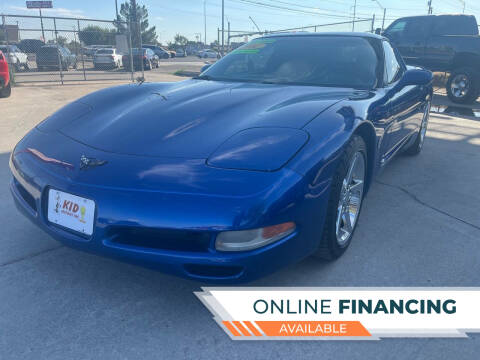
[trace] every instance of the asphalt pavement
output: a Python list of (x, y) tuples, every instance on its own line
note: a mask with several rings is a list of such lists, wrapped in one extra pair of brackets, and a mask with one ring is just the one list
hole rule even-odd
[[(54, 110), (86, 93), (113, 84), (107, 83), (61, 86), (15, 87), (11, 98), (0, 100), (0, 238), (0, 359), (284, 359), (477, 359), (480, 352), (480, 334), (472, 334), (466, 339), (385, 339), (378, 341), (311, 341), (233, 342), (214, 322), (210, 313), (193, 294), (204, 284), (185, 280), (66, 248), (35, 227), (15, 210), (8, 188), (10, 177), (8, 158), (16, 142), (29, 130)], [(423, 153), (416, 157), (397, 157), (377, 179), (366, 198), (353, 243), (344, 256), (334, 263), (326, 263), (310, 258), (248, 285), (259, 286), (480, 286), (480, 191), (480, 121), (475, 118), (454, 117), (443, 114), (432, 114)], [(165, 81), (179, 80), (172, 76), (158, 76)]]

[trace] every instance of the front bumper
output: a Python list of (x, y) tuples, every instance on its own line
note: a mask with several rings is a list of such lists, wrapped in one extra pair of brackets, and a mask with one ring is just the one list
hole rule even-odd
[[(53, 237), (70, 247), (140, 265), (178, 276), (207, 282), (230, 283), (251, 281), (308, 256), (316, 249), (321, 233), (328, 190), (314, 200), (305, 200), (303, 178), (292, 172), (284, 176), (292, 186), (270, 199), (264, 194), (241, 197), (218, 197), (170, 192), (128, 190), (123, 188), (105, 187), (77, 182), (59, 175), (29, 154), (14, 152), (10, 161), (13, 177), (10, 187), (17, 208), (34, 223)], [(47, 220), (47, 199), (49, 187), (64, 191), (95, 200), (97, 208), (93, 235), (89, 237), (57, 226)], [(285, 238), (261, 248), (245, 252), (229, 253), (216, 251), (214, 245), (216, 235), (221, 231), (260, 227), (281, 223), (293, 220), (297, 225), (296, 231)], [(144, 234), (151, 239), (156, 239), (158, 246), (140, 241)], [(170, 234), (176, 231), (174, 242), (162, 239), (162, 234)], [(259, 198), (263, 205), (258, 205)]]

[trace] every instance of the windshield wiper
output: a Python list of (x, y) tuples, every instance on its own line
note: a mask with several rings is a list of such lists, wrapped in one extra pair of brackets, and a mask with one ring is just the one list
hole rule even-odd
[(193, 79), (204, 80), (216, 80), (210, 76), (205, 74), (206, 75), (200, 75), (193, 77)]

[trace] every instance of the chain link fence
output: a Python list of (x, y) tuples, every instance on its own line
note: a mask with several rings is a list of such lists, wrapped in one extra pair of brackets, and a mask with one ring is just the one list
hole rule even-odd
[(290, 32), (349, 32), (353, 31), (358, 32), (369, 32), (373, 33), (375, 30), (375, 16), (371, 18), (363, 18), (354, 20), (314, 25), (309, 25), (301, 27), (289, 28), (273, 30), (268, 30), (256, 32), (233, 30), (225, 30), (224, 41), (224, 47), (222, 50), (222, 29), (217, 29), (217, 36), (218, 50), (220, 54), (225, 54), (241, 45), (251, 39), (260, 36), (277, 33)]
[(132, 39), (138, 38), (138, 34), (131, 34), (129, 23), (118, 21), (98, 20), (94, 19), (15, 15), (1, 15), (0, 32), (0, 50), (5, 53), (10, 66), (13, 70), (15, 83), (24, 83), (47, 82), (63, 83), (71, 81), (104, 80), (117, 80), (132, 81), (136, 78), (132, 58)]

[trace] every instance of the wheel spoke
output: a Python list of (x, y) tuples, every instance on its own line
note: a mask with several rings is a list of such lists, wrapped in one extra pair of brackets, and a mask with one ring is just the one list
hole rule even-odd
[(361, 190), (362, 190), (363, 186), (363, 181), (361, 180), (353, 180), (355, 181), (350, 187), (350, 191), (353, 192), (357, 192)]
[(346, 232), (351, 233), (353, 229), (351, 221), (349, 208), (347, 208), (343, 213), (343, 214), (342, 218), (345, 226), (345, 230)]
[(365, 159), (361, 152), (357, 151), (352, 157), (350, 161), (350, 165), (345, 176), (342, 183), (342, 187), (340, 193), (340, 197), (337, 209), (336, 228), (336, 235), (338, 244), (342, 246), (348, 242), (352, 234), (356, 224), (361, 205), (364, 187), (365, 175)]

